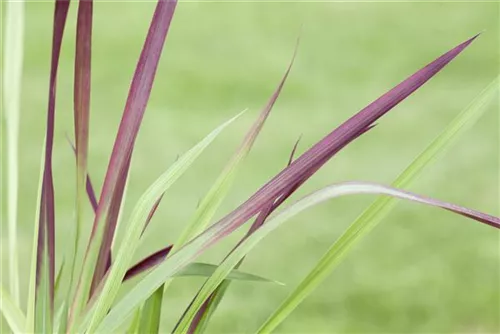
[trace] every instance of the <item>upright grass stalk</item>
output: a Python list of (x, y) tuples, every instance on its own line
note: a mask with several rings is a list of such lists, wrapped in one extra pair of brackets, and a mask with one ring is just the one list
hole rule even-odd
[[(76, 217), (75, 236), (73, 254), (71, 261), (72, 266), (70, 274), (69, 287), (69, 292), (73, 283), (73, 276), (75, 273), (75, 266), (78, 248), (78, 243), (82, 225), (86, 198), (87, 164), (88, 157), (89, 135), (90, 102), (91, 80), (91, 50), (92, 28), (93, 0), (80, 0), (78, 4), (78, 10), (76, 34), (76, 44), (74, 74), (74, 118), (75, 140), (76, 170)], [(68, 293), (67, 300), (69, 304), (70, 293)]]
[(55, 4), (54, 17), (53, 39), (49, 85), (49, 91), (44, 159), (38, 226), (36, 277), (35, 302), (35, 332), (51, 332), (53, 320), (54, 308), (55, 252), (55, 215), (54, 192), (52, 170), (52, 154), (54, 137), (55, 117), (56, 91), (58, 66), (61, 47), (69, 6), (69, 1), (65, 0), (57, 0)]
[(19, 132), (20, 104), (22, 73), (24, 32), (24, 0), (17, 1), (7, 1), (6, 6), (4, 46), (3, 44), (4, 55), (3, 74), (2, 79), (5, 127), (7, 142), (7, 210), (9, 254), (9, 288), (14, 304), (20, 306), (19, 283), (18, 252), (17, 239), (18, 182), (19, 156), (18, 150)]

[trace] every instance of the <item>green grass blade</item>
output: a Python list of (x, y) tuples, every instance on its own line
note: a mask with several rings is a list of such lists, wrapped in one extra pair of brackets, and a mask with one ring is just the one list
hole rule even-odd
[[(250, 151), (266, 121), (283, 88), (294, 62), (298, 46), (297, 42), (292, 59), (280, 82), (267, 103), (245, 136), (242, 142), (212, 186), (200, 203), (195, 212), (190, 222), (188, 223), (178, 239), (173, 245), (172, 254), (176, 251), (191, 239), (200, 233), (207, 227), (230, 190), (236, 174), (239, 167)], [(155, 292), (151, 298), (154, 305), (156, 299), (162, 299), (164, 293), (172, 281), (168, 281)], [(148, 314), (144, 316), (150, 318), (156, 316), (158, 319), (161, 315), (161, 303), (155, 315)], [(147, 305), (150, 301), (148, 300), (145, 305), (144, 310), (150, 309)]]
[[(72, 228), (73, 246), (67, 254), (70, 260), (68, 284), (68, 292), (65, 299), (68, 304), (70, 304), (74, 277), (79, 274), (76, 265), (76, 261), (78, 253), (78, 245), (81, 233), (84, 215), (84, 210), (86, 199), (86, 189), (88, 161), (90, 109), (91, 85), (91, 67), (93, 0), (78, 1), (78, 8), (76, 32), (76, 41), (74, 69), (74, 106), (75, 153), (76, 159), (76, 221)], [(70, 247), (72, 243), (68, 243)]]
[[(207, 227), (230, 190), (232, 184), (239, 167), (250, 151), (262, 129), (267, 119), (283, 88), (294, 62), (298, 46), (297, 42), (292, 59), (281, 80), (267, 103), (261, 111), (258, 117), (246, 134), (242, 142), (212, 186), (200, 203), (191, 220), (186, 226), (178, 239), (174, 244), (172, 251), (173, 254), (187, 242), (200, 233)], [(171, 281), (167, 281), (159, 290), (155, 292), (151, 298), (151, 303), (156, 304), (156, 299), (163, 299), (163, 294), (168, 288)], [(148, 314), (144, 316), (149, 319), (155, 316), (159, 318), (161, 314), (161, 304), (156, 310), (156, 315)], [(147, 300), (143, 312), (152, 308), (148, 306), (149, 300)]]
[(54, 333), (58, 333), (62, 334), (66, 333), (67, 325), (67, 316), (68, 308), (66, 302), (63, 302), (56, 313), (54, 319)]
[(141, 310), (139, 329), (138, 328), (139, 333), (159, 333), (160, 322), (163, 296), (163, 289), (159, 288), (145, 303)]
[(64, 272), (65, 264), (65, 259), (64, 257), (58, 271), (57, 272), (54, 285), (54, 292), (55, 296), (57, 296), (60, 288), (60, 283), (63, 275), (61, 274)]
[[(221, 302), (226, 292), (229, 288), (231, 282), (224, 280), (204, 303), (191, 322), (188, 332), (191, 333), (195, 333), (199, 334), (204, 332), (211, 318), (218, 306)], [(273, 206), (269, 206), (266, 210), (261, 211), (247, 232), (243, 239), (252, 233), (262, 225), (273, 210)], [(293, 162), (295, 153), (297, 149), (300, 139), (300, 135), (298, 139), (295, 143), (288, 160), (287, 167)], [(235, 267), (237, 270), (242, 265), (244, 258)], [(176, 325), (182, 321), (182, 317)]]
[(47, 247), (42, 250), (40, 265), (39, 274), (36, 290), (35, 307), (35, 333), (51, 333), (53, 329), (53, 323), (52, 304), (50, 295), (51, 293), (49, 267), (49, 257)]
[(129, 334), (136, 334), (141, 333), (139, 330), (140, 323), (141, 317), (141, 308), (137, 308), (137, 310), (135, 311), (131, 322), (127, 327), (126, 333)]
[[(196, 262), (190, 264), (180, 271), (173, 276), (177, 276), (175, 277), (192, 276), (209, 277), (214, 273), (218, 266), (213, 264)], [(280, 285), (284, 285), (281, 282), (265, 278), (264, 277), (249, 273), (235, 269), (234, 269), (228, 274), (227, 279), (229, 280), (250, 281), (268, 283), (275, 283)]]
[(17, 333), (26, 333), (25, 326), (26, 320), (23, 313), (15, 303), (13, 299), (4, 288), (1, 284), (0, 287), (0, 311), (3, 316), (6, 320), (12, 332)]
[(163, 174), (149, 188), (138, 201), (133, 211), (120, 247), (103, 288), (96, 303), (94, 311), (88, 314), (89, 320), (88, 332), (95, 332), (102, 319), (105, 317), (117, 293), (135, 250), (139, 243), (141, 233), (149, 215), (151, 209), (162, 195), (187, 169), (203, 151), (221, 132), (224, 128), (230, 124), (242, 114), (240, 113), (217, 128), (190, 150), (182, 156)]
[(28, 287), (27, 312), (26, 323), (26, 331), (30, 333), (34, 332), (35, 303), (36, 293), (36, 274), (37, 260), (38, 240), (39, 228), (38, 221), (40, 206), (37, 204), (40, 203), (42, 194), (43, 176), (43, 172), (45, 153), (45, 145), (46, 138), (44, 138), (41, 157), (39, 179), (35, 212), (34, 228), (32, 246), (32, 250), (30, 266), (30, 273)]
[(296, 45), (292, 59), (283, 77), (264, 108), (260, 112), (259, 116), (255, 121), (245, 136), (243, 141), (206, 195), (200, 203), (191, 221), (186, 227), (179, 238), (174, 244), (173, 253), (188, 241), (201, 232), (206, 228), (214, 216), (222, 201), (227, 195), (236, 173), (242, 162), (250, 151), (281, 92), (292, 67), (294, 62), (297, 50)]
[(17, 230), (18, 186), (18, 154), (20, 104), (23, 56), (24, 24), (24, 0), (14, 2), (8, 1), (6, 5), (4, 47), (3, 82), (4, 111), (6, 136), (7, 148), (6, 146), (7, 156), (7, 211), (8, 215), (7, 219), (8, 231), (9, 286), (13, 301), (16, 305), (20, 305), (19, 294), (19, 276), (18, 261)]
[[(397, 199), (384, 197), (380, 197), (361, 214), (346, 231), (332, 246), (307, 276), (260, 328), (259, 332), (266, 333), (271, 332), (316, 288), (320, 285), (342, 260), (347, 255), (349, 250), (377, 225), (394, 207), (398, 203)], [(441, 153), (445, 151), (454, 141), (476, 122), (485, 111), (488, 104), (498, 92), (499, 79), (497, 78), (459, 115), (455, 118), (439, 136), (404, 170), (393, 183), (393, 187), (406, 187), (421, 174), (424, 169)]]

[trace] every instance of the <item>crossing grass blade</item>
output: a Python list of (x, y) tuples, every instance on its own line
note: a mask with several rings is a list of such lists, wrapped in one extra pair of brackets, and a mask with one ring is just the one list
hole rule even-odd
[[(214, 274), (205, 283), (196, 297), (193, 303), (193, 307), (189, 309), (183, 320), (173, 333), (186, 333), (192, 320), (203, 303), (224, 279), (227, 275), (245, 255), (253, 249), (264, 237), (294, 216), (306, 209), (333, 198), (349, 195), (364, 194), (373, 194), (390, 196), (432, 206), (438, 207), (478, 221), (491, 226), (500, 230), (500, 218), (455, 205), (394, 188), (367, 182), (344, 182), (346, 183), (335, 184), (319, 190), (300, 200), (282, 211), (269, 220), (246, 239), (220, 264)], [(261, 328), (260, 332), (268, 333), (268, 330)]]
[(10, 328), (13, 333), (22, 333), (26, 332), (25, 328), (26, 320), (25, 316), (19, 307), (18, 307), (13, 299), (5, 288), (0, 284), (0, 311), (1, 315), (5, 318)]
[[(240, 113), (214, 130), (200, 142), (182, 156), (164, 173), (155, 181), (142, 196), (137, 203), (130, 217), (124, 237), (115, 260), (112, 265), (102, 291), (99, 296), (96, 303), (95, 309), (86, 316), (89, 320), (88, 327), (88, 332), (95, 332), (98, 326), (107, 313), (116, 295), (130, 263), (133, 254), (139, 242), (142, 231), (152, 209), (157, 201), (165, 192), (187, 169), (205, 149), (222, 131), (226, 127), (241, 115)], [(86, 321), (83, 322), (85, 327)]]
[[(272, 332), (300, 303), (318, 287), (347, 255), (351, 249), (381, 221), (395, 206), (399, 201), (394, 198), (380, 197), (358, 217), (336, 242), (332, 246), (298, 286), (284, 301), (263, 324), (259, 331), (263, 333)], [(446, 128), (392, 183), (393, 187), (406, 188), (435, 160), (437, 156), (445, 151), (481, 117), (494, 97), (498, 93), (499, 78), (497, 78), (480, 93), (463, 112), (456, 117)]]
[(2, 83), (3, 97), (2, 102), (4, 106), (2, 113), (5, 119), (7, 163), (7, 215), (8, 237), (8, 247), (9, 289), (15, 304), (20, 306), (19, 285), (19, 279), (17, 235), (18, 183), (19, 156), (18, 149), (21, 88), (23, 56), (24, 30), (24, 0), (14, 2), (6, 2), (5, 27), (4, 43), (2, 48), (3, 54), (3, 66)]

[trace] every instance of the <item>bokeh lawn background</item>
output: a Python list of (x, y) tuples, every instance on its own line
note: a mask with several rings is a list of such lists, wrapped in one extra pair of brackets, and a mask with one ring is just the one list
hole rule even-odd
[[(165, 197), (137, 254), (138, 258), (175, 240), (197, 205), (278, 83), (290, 59), (297, 35), (302, 34), (297, 59), (285, 88), (219, 215), (237, 206), (284, 166), (296, 138), (302, 134), (300, 153), (382, 93), (442, 53), (482, 30), (484, 34), (431, 82), (381, 120), (378, 127), (338, 155), (303, 187), (301, 195), (335, 181), (359, 179), (388, 183), (498, 74), (499, 40), (499, 3), (344, 3), (180, 2), (168, 38), (134, 154), (124, 218), (143, 191), (180, 155), (222, 122), (246, 107), (251, 110), (219, 138)], [(500, 331), (500, 303), (499, 232), (456, 215), (413, 204), (403, 203), (351, 253), (343, 264), (278, 328), (281, 333), (494, 333)], [(374, 199), (368, 195), (331, 201), (298, 216), (264, 240), (245, 262), (245, 270), (286, 282), (286, 286), (246, 283), (234, 283), (208, 329), (213, 333), (253, 332), (290, 292), (355, 217)], [(90, 170), (96, 188), (100, 188), (133, 72), (154, 8), (154, 2), (96, 2), (94, 9)], [(46, 112), (53, 2), (28, 2), (26, 9), (26, 35), (21, 117), (19, 239), (22, 286), (26, 288), (31, 248), (38, 172)], [(411, 189), (425, 194), (499, 215), (498, 170), (498, 102), (490, 106), (485, 116), (422, 176)], [(74, 211), (74, 160), (64, 133), (73, 134), (72, 89), (76, 2), (71, 7), (62, 51), (58, 88), (54, 168), (57, 208), (57, 262), (62, 260)], [(165, 297), (163, 328), (170, 329), (203, 280), (198, 278), (177, 279)], [(206, 261), (218, 262), (244, 230), (240, 231), (202, 257)], [(7, 263), (5, 211), (2, 216), (2, 265)], [(6, 268), (2, 273), (2, 282), (8, 283)], [(92, 225), (90, 208), (87, 214), (87, 225)]]

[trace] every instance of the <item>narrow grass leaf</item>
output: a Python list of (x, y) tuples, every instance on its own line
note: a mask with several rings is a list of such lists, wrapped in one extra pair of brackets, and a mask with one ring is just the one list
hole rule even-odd
[(9, 288), (12, 295), (13, 301), (16, 305), (20, 306), (19, 287), (19, 279), (17, 235), (18, 186), (19, 153), (18, 152), (20, 107), (22, 72), (24, 31), (24, 0), (14, 2), (7, 2), (6, 4), (4, 44), (2, 49), (4, 62), (2, 79), (3, 99), (4, 109), (3, 113), (5, 120), (7, 163), (7, 215), (8, 237), (8, 248)]
[[(365, 182), (344, 182), (346, 183), (337, 184), (326, 187), (311, 194), (285, 209), (267, 222), (246, 239), (222, 262), (213, 275), (209, 278), (200, 291), (195, 300), (194, 305), (201, 305), (206, 298), (207, 298), (224, 279), (227, 275), (246, 254), (250, 251), (267, 235), (292, 217), (306, 209), (330, 199), (341, 196), (363, 194), (373, 194), (390, 196), (436, 207), (444, 209), (478, 221), (496, 228), (500, 230), (500, 218), (456, 205), (422, 196), (409, 192), (377, 184)], [(184, 333), (188, 330), (190, 322), (194, 317), (197, 310), (193, 309), (185, 318), (186, 320), (180, 324), (174, 333)], [(265, 329), (261, 332), (267, 332)]]
[(51, 332), (53, 318), (54, 303), (55, 239), (55, 221), (54, 194), (52, 170), (52, 154), (54, 135), (56, 92), (57, 73), (63, 34), (70, 2), (66, 0), (57, 0), (55, 5), (51, 65), (49, 88), (49, 96), (47, 118), (43, 175), (38, 226), (37, 259), (35, 301), (35, 332)]
[(30, 333), (34, 332), (35, 305), (36, 293), (37, 264), (38, 246), (38, 242), (39, 226), (38, 222), (40, 211), (39, 203), (41, 202), (44, 164), (45, 160), (45, 137), (44, 139), (42, 147), (42, 152), (40, 160), (39, 177), (35, 213), (34, 227), (32, 243), (32, 251), (30, 265), (30, 273), (28, 285), (28, 291), (26, 319), (26, 332)]
[[(344, 233), (332, 246), (298, 286), (273, 313), (261, 327), (260, 332), (271, 332), (309, 295), (319, 286), (345, 257), (349, 252), (349, 250), (377, 225), (394, 207), (398, 202), (396, 198), (380, 197), (358, 217)], [(393, 187), (403, 188), (407, 187), (421, 174), (425, 167), (429, 166), (439, 154), (443, 152), (477, 121), (498, 92), (499, 79), (497, 78), (459, 115), (445, 129), (392, 183)]]
[(124, 317), (130, 314), (138, 305), (144, 301), (171, 276), (198, 256), (208, 248), (231, 233), (278, 198), (307, 177), (312, 170), (317, 170), (331, 157), (348, 143), (366, 131), (377, 120), (429, 80), (468, 46), (478, 36), (474, 36), (441, 56), (405, 80), (345, 122), (308, 150), (262, 187), (246, 201), (234, 210), (197, 237), (193, 239), (147, 275), (116, 304), (103, 321), (99, 329), (105, 331), (110, 331), (116, 328)]
[(13, 333), (22, 333), (26, 332), (25, 328), (26, 320), (25, 316), (21, 310), (16, 304), (14, 300), (0, 283), (0, 310), (1, 314), (6, 320), (8, 325)]
[(229, 190), (234, 177), (235, 173), (243, 160), (248, 154), (251, 149), (281, 92), (292, 67), (294, 62), (297, 50), (297, 45), (292, 58), (292, 59), (282, 79), (267, 103), (245, 136), (243, 141), (221, 173), (207, 194), (200, 203), (190, 223), (186, 227), (175, 244), (174, 251), (205, 229), (210, 222)]
[(123, 193), (123, 184), (127, 176), (133, 149), (151, 91), (163, 47), (177, 3), (177, 0), (159, 0), (157, 4), (151, 24), (136, 69), (131, 85), (127, 101), (113, 149), (105, 178), (94, 225), (93, 234), (95, 234), (96, 225), (101, 224), (101, 219), (105, 217), (105, 223), (101, 245), (93, 276), (93, 286), (97, 285), (105, 274), (112, 241), (116, 226), (117, 213), (113, 219), (109, 219), (112, 211), (119, 212)]
[(56, 313), (54, 319), (54, 333), (66, 333), (67, 321), (67, 317), (68, 307), (65, 301), (64, 301)]
[[(296, 56), (298, 45), (297, 41), (292, 58), (284, 75), (273, 93), (255, 121), (245, 136), (243, 141), (206, 195), (201, 201), (190, 222), (185, 228), (178, 239), (174, 244), (174, 252), (188, 241), (203, 231), (213, 218), (223, 200), (227, 195), (233, 182), (235, 176), (240, 165), (251, 149), (280, 94), (288, 77)], [(150, 298), (156, 300), (162, 298), (164, 292), (168, 287), (170, 282), (165, 282), (165, 284), (156, 291)], [(161, 315), (161, 304), (155, 315), (147, 314), (148, 318), (156, 316), (158, 319)], [(148, 309), (147, 302), (143, 312)]]
[(136, 334), (140, 333), (139, 330), (141, 315), (141, 308), (137, 308), (135, 312), (134, 313), (132, 320), (126, 332), (128, 334)]
[[(97, 328), (101, 321), (106, 315), (118, 291), (121, 282), (127, 270), (133, 254), (139, 242), (142, 231), (152, 209), (157, 201), (165, 192), (187, 169), (213, 140), (219, 135), (224, 128), (230, 124), (242, 114), (240, 114), (221, 125), (213, 131), (195, 146), (183, 155), (164, 173), (155, 181), (141, 197), (135, 207), (128, 222), (126, 232), (118, 252), (110, 270), (102, 291), (100, 294), (94, 311), (89, 313), (88, 317), (90, 320), (88, 327), (88, 332), (94, 332)], [(86, 321), (84, 321), (84, 326), (86, 325)]]
[(74, 117), (76, 168), (76, 224), (72, 226), (74, 240), (72, 249), (67, 253), (70, 259), (70, 274), (66, 299), (68, 305), (71, 301), (71, 291), (74, 275), (77, 274), (76, 260), (78, 251), (78, 244), (80, 237), (84, 212), (85, 199), (87, 190), (87, 168), (89, 137), (90, 104), (91, 88), (91, 55), (92, 33), (93, 0), (80, 0), (78, 3), (78, 8), (76, 34), (76, 43), (74, 73)]

